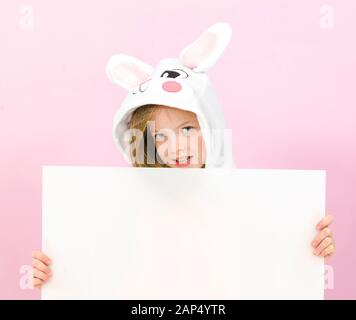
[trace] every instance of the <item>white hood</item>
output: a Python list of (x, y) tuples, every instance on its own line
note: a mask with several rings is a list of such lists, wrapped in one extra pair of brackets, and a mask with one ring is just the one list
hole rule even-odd
[(226, 127), (225, 119), (216, 94), (212, 86), (206, 71), (212, 67), (219, 58), (230, 41), (231, 35), (231, 28), (226, 23), (217, 23), (208, 29), (194, 42), (180, 53), (179, 58), (168, 58), (161, 60), (155, 68), (133, 57), (121, 54), (117, 54), (111, 57), (107, 65), (106, 71), (109, 78), (112, 82), (126, 89), (128, 93), (114, 117), (112, 132), (116, 144), (128, 163), (131, 163), (128, 138), (125, 134), (128, 130), (128, 123), (134, 110), (139, 107), (148, 104), (158, 104), (190, 111), (196, 114), (206, 146), (206, 168), (214, 168), (218, 167), (231, 168), (235, 167), (231, 145), (231, 132)]

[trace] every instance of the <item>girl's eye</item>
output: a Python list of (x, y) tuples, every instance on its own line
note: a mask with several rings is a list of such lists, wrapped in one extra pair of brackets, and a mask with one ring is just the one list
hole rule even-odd
[(187, 126), (183, 128), (182, 129), (183, 133), (185, 134), (190, 132), (195, 128), (192, 126)]
[(163, 141), (165, 136), (163, 133), (157, 133), (155, 136), (156, 141)]

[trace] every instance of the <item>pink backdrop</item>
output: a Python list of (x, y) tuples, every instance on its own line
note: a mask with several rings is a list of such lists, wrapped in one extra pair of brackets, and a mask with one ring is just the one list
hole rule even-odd
[[(356, 298), (355, 251), (356, 175), (356, 87), (356, 45), (354, 40), (356, 27), (356, 2), (352, 0), (327, 1), (334, 9), (335, 19), (333, 28), (325, 30), (320, 27), (320, 7), (326, 3), (320, 0), (269, 0), (169, 1), (163, 0), (147, 1), (87, 0), (29, 1), (30, 9), (22, 7), (23, 1), (7, 0), (0, 3), (0, 298), (36, 299), (40, 297), (38, 290), (22, 290), (19, 285), (19, 267), (31, 263), (31, 250), (41, 246), (41, 165), (72, 165), (125, 166), (125, 162), (112, 142), (111, 133), (112, 118), (125, 93), (107, 81), (104, 71), (107, 60), (112, 53), (127, 53), (152, 64), (165, 57), (176, 57), (180, 51), (210, 25), (220, 21), (228, 22), (233, 30), (232, 42), (217, 65), (209, 73), (216, 87), (230, 126), (233, 130), (234, 153), (239, 168), (327, 169), (327, 211), (336, 216), (333, 228), (337, 244), (337, 255), (328, 262), (334, 269), (334, 289), (325, 291), (327, 299)], [(33, 9), (33, 25), (22, 22)]]

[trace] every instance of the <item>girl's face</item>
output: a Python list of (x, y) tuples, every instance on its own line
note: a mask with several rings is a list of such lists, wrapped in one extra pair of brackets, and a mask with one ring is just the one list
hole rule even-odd
[(206, 154), (205, 143), (201, 133), (201, 130), (195, 113), (171, 107), (161, 106), (154, 113), (151, 121), (147, 122), (154, 139), (157, 152), (162, 162), (163, 162), (170, 167), (181, 168), (201, 168), (205, 163)]

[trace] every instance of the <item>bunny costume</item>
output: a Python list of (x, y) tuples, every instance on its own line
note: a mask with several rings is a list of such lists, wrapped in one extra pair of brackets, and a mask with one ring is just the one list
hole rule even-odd
[(206, 168), (235, 168), (231, 145), (231, 132), (226, 127), (224, 116), (219, 104), (217, 96), (206, 72), (216, 63), (231, 40), (231, 29), (227, 23), (217, 23), (209, 28), (189, 46), (182, 50), (178, 58), (166, 58), (162, 60), (154, 67), (128, 55), (116, 54), (109, 59), (106, 69), (106, 73), (110, 80), (128, 91), (127, 95), (114, 117), (112, 132), (115, 143), (128, 163), (132, 164), (130, 159), (129, 142), (125, 135), (132, 113), (136, 108), (148, 104), (154, 104), (177, 108), (193, 112), (196, 114), (206, 146)]

